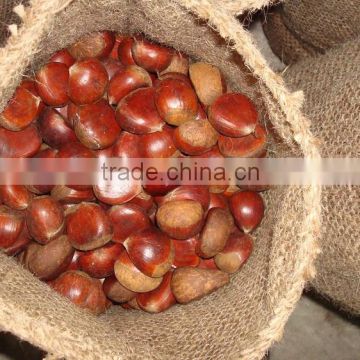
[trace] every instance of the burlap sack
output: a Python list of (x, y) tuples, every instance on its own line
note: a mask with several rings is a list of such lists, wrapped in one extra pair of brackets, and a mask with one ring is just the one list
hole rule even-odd
[[(163, 314), (153, 315), (114, 307), (103, 316), (95, 317), (74, 306), (56, 294), (9, 258), (0, 253), (0, 329), (9, 331), (49, 352), (49, 356), (76, 359), (261, 359), (273, 342), (280, 338), (285, 324), (300, 296), (305, 283), (313, 274), (312, 265), (318, 251), (316, 240), (320, 229), (320, 189), (315, 186), (303, 187), (276, 187), (266, 195), (267, 210), (263, 224), (255, 235), (255, 250), (250, 260), (239, 274), (233, 277), (230, 284), (204, 299), (186, 306), (176, 306)], [(0, 49), (0, 109), (3, 107), (27, 68), (31, 71), (44, 61), (52, 51), (67, 45), (84, 33), (99, 29), (112, 29), (125, 33), (143, 32), (150, 38), (163, 42), (187, 53), (193, 57), (219, 65), (233, 89), (243, 91), (264, 105), (264, 113), (283, 141), (307, 157), (319, 157), (317, 144), (309, 130), (309, 122), (301, 113), (302, 93), (289, 93), (280, 77), (272, 72), (255, 46), (250, 34), (241, 27), (234, 15), (263, 4), (265, 0), (223, 1), (220, 7), (217, 1), (200, 0), (135, 0), (59, 1), (33, 0), (31, 9), (16, 8), (23, 18), (23, 26), (9, 38), (5, 49)], [(258, 86), (247, 85), (235, 61), (235, 51), (243, 56), (245, 63), (259, 80)], [(279, 156), (288, 154), (277, 151)], [(260, 99), (255, 94), (261, 93)]]
[[(360, 39), (347, 43), (336, 49), (330, 50), (327, 54), (314, 59), (306, 59), (289, 68), (285, 75), (287, 82), (294, 89), (304, 89), (306, 99), (304, 110), (312, 120), (312, 131), (321, 141), (321, 156), (326, 157), (360, 157), (359, 103), (360, 93)], [(322, 254), (318, 258), (316, 262), (317, 276), (311, 283), (317, 291), (350, 312), (360, 316), (360, 186), (340, 187), (324, 188), (323, 193), (322, 205), (323, 213), (323, 235), (321, 243)]]

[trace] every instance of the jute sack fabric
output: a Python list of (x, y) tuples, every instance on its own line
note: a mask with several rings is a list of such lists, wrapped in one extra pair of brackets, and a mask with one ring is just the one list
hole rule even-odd
[[(304, 91), (306, 100), (304, 110), (312, 120), (311, 130), (321, 141), (321, 156), (326, 157), (352, 157), (360, 158), (359, 102), (360, 96), (360, 39), (357, 39), (314, 59), (306, 59), (289, 68), (285, 74), (286, 81), (294, 89), (300, 89)], [(360, 186), (350, 187), (328, 187), (323, 190), (322, 204), (323, 214), (321, 253), (316, 262), (317, 276), (312, 282), (313, 287), (321, 294), (333, 301), (342, 308), (360, 316)]]
[[(49, 352), (49, 358), (86, 359), (261, 359), (273, 342), (281, 338), (284, 325), (301, 295), (305, 282), (314, 275), (313, 263), (318, 251), (317, 240), (320, 234), (320, 189), (315, 186), (301, 187), (275, 187), (265, 197), (267, 208), (263, 225), (255, 234), (255, 250), (250, 260), (239, 274), (233, 277), (230, 284), (200, 301), (184, 306), (179, 305), (162, 314), (154, 315), (114, 307), (101, 317), (95, 317), (72, 305), (15, 263), (13, 259), (0, 254), (0, 329), (11, 332)], [(288, 156), (297, 151), (304, 157), (319, 158), (317, 143), (309, 130), (309, 122), (301, 113), (302, 93), (289, 93), (280, 76), (272, 72), (256, 47), (251, 36), (238, 22), (235, 16), (258, 5), (265, 5), (265, 1), (248, 0), (239, 2), (223, 1), (221, 7), (216, 1), (168, 0), (138, 0), (54, 1), (32, 0), (30, 8), (16, 7), (23, 20), (22, 26), (12, 33), (5, 48), (0, 49), (0, 109), (5, 105), (24, 73), (33, 71), (46, 60), (51, 52), (69, 44), (84, 33), (101, 29), (111, 29), (124, 33), (142, 32), (150, 38), (172, 46), (189, 54), (192, 58), (210, 62), (219, 66), (233, 89), (244, 92), (254, 99), (278, 137), (286, 146), (286, 152), (278, 150), (276, 144), (271, 145), (276, 156)], [(257, 85), (248, 85), (236, 61), (240, 54), (245, 64), (259, 80)]]

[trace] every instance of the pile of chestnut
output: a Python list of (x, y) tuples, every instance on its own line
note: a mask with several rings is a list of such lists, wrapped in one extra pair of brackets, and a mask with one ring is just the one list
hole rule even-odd
[[(104, 312), (111, 304), (121, 304), (124, 308), (139, 309), (153, 313), (164, 311), (176, 303), (184, 304), (203, 297), (229, 282), (229, 275), (238, 271), (251, 255), (253, 244), (250, 234), (260, 223), (264, 214), (264, 205), (259, 188), (216, 185), (200, 186), (161, 184), (143, 184), (134, 181), (129, 184), (87, 186), (1, 185), (0, 190), (0, 249), (10, 256), (16, 256), (23, 266), (72, 302), (97, 314)], [(118, 158), (151, 158), (188, 157), (214, 158), (235, 157), (262, 157), (266, 155), (266, 133), (259, 121), (256, 107), (245, 95), (228, 91), (223, 76), (218, 68), (207, 63), (193, 62), (184, 54), (149, 41), (140, 36), (130, 37), (104, 31), (85, 35), (72, 45), (53, 54), (47, 63), (31, 78), (24, 79), (0, 116), (0, 157), (77, 158), (113, 157)]]

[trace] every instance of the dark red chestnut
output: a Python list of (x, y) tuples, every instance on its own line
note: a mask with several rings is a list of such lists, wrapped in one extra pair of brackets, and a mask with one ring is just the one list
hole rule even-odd
[(115, 276), (111, 276), (107, 278), (106, 278), (103, 283), (103, 290), (106, 296), (111, 300), (117, 303), (124, 303), (129, 301), (135, 298), (137, 294), (121, 285)]
[(141, 191), (138, 195), (131, 200), (130, 200), (129, 204), (133, 204), (138, 206), (145, 210), (147, 212), (151, 210), (154, 205), (154, 201), (153, 197), (144, 191)]
[(163, 280), (159, 287), (149, 292), (145, 293), (141, 293), (136, 296), (136, 300), (140, 308), (145, 311), (151, 313), (159, 313), (164, 311), (168, 309), (176, 303), (176, 299), (172, 293), (170, 285), (172, 277), (172, 272), (168, 272), (168, 273), (164, 275)]
[(190, 85), (183, 81), (168, 78), (159, 82), (156, 87), (155, 102), (160, 115), (165, 121), (171, 125), (179, 126), (181, 124), (195, 119), (198, 111), (198, 103), (196, 94)]
[(33, 197), (33, 195), (29, 192), (25, 186), (19, 185), (2, 185), (0, 188), (0, 199), (2, 203), (15, 210), (25, 210), (29, 205)]
[(109, 55), (109, 58), (113, 59), (118, 61), (119, 60), (118, 51), (119, 46), (121, 43), (126, 37), (122, 35), (116, 34), (115, 37), (115, 42), (113, 47)]
[(173, 267), (177, 268), (180, 267), (184, 267), (188, 266), (193, 267), (197, 267), (200, 262), (200, 257), (196, 254), (195, 250), (198, 242), (198, 237), (194, 237), (189, 239), (183, 240), (173, 240), (173, 243), (175, 252), (173, 264)]
[(69, 99), (68, 94), (69, 74), (69, 70), (68, 66), (62, 63), (56, 62), (48, 63), (41, 68), (36, 75), (36, 85), (38, 93), (41, 98), (47, 105), (54, 106), (63, 106), (67, 103)]
[(104, 58), (108, 56), (112, 50), (115, 42), (115, 36), (112, 32), (108, 31), (104, 31), (100, 32), (96, 32), (87, 34), (83, 36), (77, 41), (71, 45), (68, 49), (70, 54), (77, 60), (81, 60), (87, 58), (96, 58), (100, 59)]
[(240, 232), (235, 233), (231, 234), (224, 249), (216, 255), (214, 259), (216, 264), (219, 269), (225, 272), (230, 273), (234, 273), (238, 271), (248, 259), (252, 251), (253, 247), (253, 242), (251, 238), (248, 234), (244, 234)]
[(77, 250), (75, 250), (71, 261), (69, 265), (66, 270), (66, 271), (73, 270), (80, 270), (79, 263), (78, 265), (78, 260), (80, 256), (81, 252)]
[(116, 119), (121, 128), (129, 132), (141, 135), (158, 131), (161, 131), (165, 124), (158, 112), (155, 105), (155, 92), (154, 88), (141, 88), (132, 92), (123, 98), (122, 98), (117, 107), (116, 112)]
[(33, 199), (26, 212), (26, 221), (29, 232), (32, 238), (41, 244), (46, 244), (63, 233), (64, 227), (64, 214), (62, 206), (54, 199), (49, 196), (41, 196)]
[(220, 151), (224, 156), (229, 157), (239, 157), (248, 158), (259, 157), (263, 157), (266, 152), (266, 148), (267, 138), (265, 129), (261, 125), (257, 125), (255, 129), (254, 133), (238, 138), (232, 138), (220, 135), (219, 138), (218, 144)]
[(157, 223), (161, 230), (163, 231), (171, 237), (177, 239), (187, 239), (194, 236), (199, 233), (202, 227), (204, 211), (200, 203), (192, 200), (179, 200), (175, 201), (166, 202), (158, 208), (156, 216)]
[(155, 87), (161, 83), (161, 81), (167, 79), (171, 79), (183, 81), (191, 87), (192, 87), (192, 84), (188, 76), (178, 72), (169, 72), (167, 73), (162, 73), (159, 77), (158, 79), (155, 79), (154, 84)]
[(127, 203), (127, 204), (112, 206), (108, 211), (108, 215), (113, 225), (114, 233), (112, 241), (119, 243), (122, 243), (133, 233), (149, 228), (151, 224), (149, 217), (145, 210), (134, 204)]
[(210, 201), (208, 209), (209, 210), (213, 208), (217, 208), (228, 209), (228, 202), (226, 197), (222, 194), (214, 193), (210, 193)]
[(109, 103), (112, 105), (118, 104), (120, 100), (133, 91), (137, 89), (145, 87), (149, 87), (153, 84), (149, 74), (143, 69), (135, 65), (131, 65), (120, 71), (115, 74), (110, 81), (108, 89), (108, 95)]
[(6, 249), (9, 247), (13, 246), (17, 239), (20, 235), (23, 229), (24, 225), (24, 217), (22, 213), (9, 208), (3, 205), (0, 205), (0, 249)]
[(114, 273), (114, 266), (115, 262), (121, 253), (124, 249), (121, 244), (112, 243), (108, 243), (102, 247), (92, 250), (80, 253), (78, 260), (78, 264), (81, 270), (85, 272), (92, 277), (97, 278), (104, 278), (109, 276)]
[(162, 158), (177, 157), (178, 153), (179, 153), (174, 143), (171, 131), (168, 130), (167, 127), (164, 127), (164, 130), (148, 134), (142, 135), (141, 138), (141, 147), (140, 149), (142, 157), (147, 158)]
[(79, 61), (73, 64), (69, 69), (69, 91), (68, 91), (71, 101), (78, 105), (90, 104), (102, 98), (106, 90), (109, 81), (107, 72), (104, 66), (97, 59), (84, 59), (86, 60)]
[(170, 64), (173, 55), (173, 51), (163, 46), (158, 45), (143, 39), (139, 39), (135, 38), (132, 47), (132, 53), (134, 61), (140, 66), (150, 72), (160, 72), (166, 69)]
[(246, 233), (253, 231), (261, 222), (263, 218), (264, 214), (264, 210), (265, 206), (261, 195), (255, 192), (247, 191), (239, 191), (232, 195), (229, 201), (230, 209), (235, 219), (237, 226)]
[(128, 237), (124, 242), (124, 245), (133, 264), (144, 274), (151, 277), (162, 277), (169, 271), (172, 265), (174, 257), (174, 248), (171, 239), (166, 235), (157, 229), (155, 228), (148, 228), (143, 230), (135, 232)]
[(76, 113), (74, 124), (74, 128), (76, 135), (82, 144), (89, 148), (94, 150), (103, 149), (112, 146), (115, 142), (121, 130), (115, 119), (115, 112), (107, 102), (102, 99), (96, 103), (87, 105), (79, 106)]
[(234, 137), (240, 137), (248, 135), (254, 132), (258, 118), (258, 113), (253, 103), (245, 96), (239, 93), (227, 93), (217, 98), (209, 108), (208, 114), (210, 122), (216, 130), (225, 136)]
[(51, 191), (51, 196), (56, 200), (63, 204), (77, 204), (83, 202), (88, 202), (95, 201), (95, 196), (92, 189), (76, 190), (66, 186), (60, 185), (55, 185)]
[(69, 52), (67, 49), (62, 49), (56, 52), (50, 57), (49, 62), (57, 62), (65, 64), (68, 68), (69, 67), (75, 63), (75, 59), (74, 58)]
[(124, 159), (135, 158), (141, 158), (140, 149), (140, 143), (141, 137), (137, 135), (123, 131), (122, 130), (119, 137), (113, 147), (112, 156)]
[(134, 65), (136, 64), (133, 58), (132, 51), (132, 47), (134, 40), (133, 38), (129, 37), (124, 37), (124, 38), (120, 43), (118, 47), (118, 57), (120, 61), (123, 65)]
[(122, 65), (119, 61), (109, 57), (109, 58), (106, 59), (102, 61), (102, 63), (107, 71), (109, 80), (111, 80), (116, 73), (120, 71), (124, 70), (124, 65)]
[(84, 202), (76, 206), (69, 208), (66, 212), (66, 229), (69, 240), (73, 247), (83, 251), (92, 250), (102, 246), (109, 242), (113, 236), (113, 229), (109, 218), (104, 210), (97, 204)]
[[(20, 234), (13, 243), (4, 250), (5, 254), (9, 256), (15, 256), (24, 251), (30, 243), (31, 241), (30, 236), (28, 232), (25, 222), (22, 230)], [(0, 217), (1, 219), (1, 214)], [(0, 247), (1, 249), (1, 244)]]
[(214, 258), (204, 259), (205, 258), (200, 258), (200, 261), (197, 267), (197, 268), (202, 269), (207, 269), (218, 270), (218, 269), (214, 260)]

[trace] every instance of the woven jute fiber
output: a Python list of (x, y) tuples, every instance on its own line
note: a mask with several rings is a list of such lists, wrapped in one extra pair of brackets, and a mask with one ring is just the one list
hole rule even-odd
[[(304, 60), (289, 68), (285, 74), (286, 80), (293, 89), (300, 89), (304, 90), (306, 98), (304, 110), (312, 120), (312, 131), (321, 141), (321, 156), (326, 157), (360, 157), (359, 101), (360, 97), (360, 38), (332, 50), (317, 58)], [(330, 299), (342, 308), (360, 316), (360, 186), (351, 187), (328, 187), (323, 190), (322, 206), (323, 212), (323, 234), (321, 244), (322, 252), (316, 262), (317, 276), (311, 283), (318, 292)]]
[(360, 35), (360, 0), (289, 0), (284, 2), (283, 7), (283, 20), (288, 29), (300, 40), (304, 43), (309, 45), (322, 52), (341, 44)]
[(317, 55), (317, 51), (299, 40), (291, 33), (284, 23), (282, 19), (281, 9), (277, 8), (277, 10), (266, 14), (266, 16), (263, 21), (263, 29), (272, 50), (284, 64), (292, 64), (305, 57)]
[[(230, 284), (200, 301), (184, 306), (179, 305), (162, 314), (154, 315), (113, 307), (104, 315), (95, 317), (74, 306), (16, 264), (14, 260), (0, 254), (0, 329), (9, 331), (49, 352), (49, 358), (84, 359), (251, 359), (261, 359), (273, 342), (281, 338), (284, 326), (300, 296), (306, 281), (314, 275), (313, 263), (318, 252), (317, 239), (320, 234), (320, 189), (316, 186), (302, 187), (275, 187), (265, 197), (267, 208), (263, 224), (255, 234), (255, 249), (253, 255), (240, 273), (233, 277)], [(6, 47), (0, 50), (0, 109), (4, 106), (24, 73), (33, 71), (46, 60), (51, 52), (69, 44), (84, 33), (101, 29), (111, 29), (124, 33), (142, 32), (149, 38), (162, 42), (187, 53), (193, 58), (216, 64), (220, 67), (233, 90), (244, 92), (254, 99), (278, 137), (285, 144), (286, 152), (277, 151), (277, 145), (272, 144), (275, 156), (288, 156), (295, 151), (306, 157), (319, 158), (318, 144), (309, 129), (310, 123), (301, 113), (302, 93), (292, 93), (287, 90), (281, 77), (271, 71), (248, 32), (242, 28), (235, 16), (258, 5), (265, 5), (265, 1), (239, 1), (237, 7), (234, 1), (223, 1), (221, 7), (216, 1), (174, 0), (124, 0), (60, 1), (32, 0), (30, 8), (17, 7), (16, 11), (22, 15), (23, 23), (7, 41)], [(239, 54), (259, 81), (256, 86), (246, 82), (237, 62)]]

